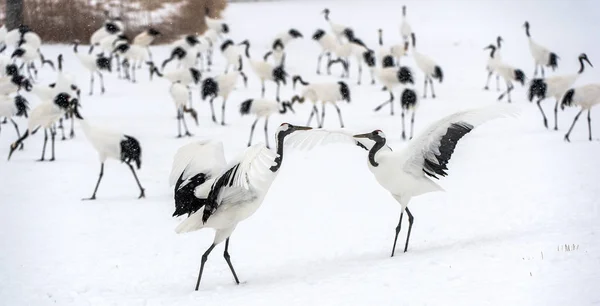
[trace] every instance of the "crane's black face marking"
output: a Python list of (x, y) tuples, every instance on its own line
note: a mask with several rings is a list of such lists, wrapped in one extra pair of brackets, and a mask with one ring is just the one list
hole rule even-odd
[(70, 103), (70, 95), (66, 93), (59, 93), (54, 99), (54, 103), (59, 107), (62, 109), (68, 109), (71, 104)]
[(191, 74), (195, 84), (198, 84), (201, 78), (201, 74), (199, 70), (195, 68), (190, 68), (190, 72)]
[(153, 28), (149, 28), (148, 30), (148, 34), (151, 36), (156, 37), (154, 36), (162, 35), (160, 34), (162, 33), (157, 30)]
[(195, 196), (195, 189), (206, 182), (211, 177), (204, 173), (199, 173), (192, 177), (185, 180), (182, 179), (184, 173), (182, 172), (176, 183), (174, 188), (175, 212), (173, 213), (173, 217), (180, 216), (186, 214), (190, 215), (194, 213), (204, 206), (206, 202), (206, 199), (200, 199)]
[(398, 81), (402, 84), (406, 84), (409, 83), (414, 84), (414, 80), (412, 75), (412, 71), (407, 67), (406, 66), (402, 66), (398, 71), (397, 73), (397, 77)]
[(343, 31), (343, 35), (350, 41), (357, 40), (357, 39), (354, 32), (351, 28), (345, 28)]
[(212, 78), (207, 78), (203, 81), (202, 86), (202, 92), (201, 92), (203, 101), (204, 100), (205, 100), (208, 96), (215, 97), (218, 95), (219, 89), (218, 83)]
[(301, 38), (304, 36), (297, 30), (292, 28), (292, 29), (289, 30), (289, 35), (294, 38)]
[(416, 46), (416, 36), (414, 32), (412, 33), (411, 34), (411, 35), (413, 47), (414, 49)]
[(533, 97), (537, 97), (541, 99), (546, 97), (547, 88), (547, 84), (545, 83), (544, 79), (533, 79), (530, 85), (528, 92), (528, 97), (530, 102), (533, 101)]
[(142, 155), (140, 143), (134, 138), (125, 134), (124, 138), (126, 138), (120, 142), (120, 146), (121, 152), (120, 157), (121, 161), (130, 164), (132, 161), (135, 162), (137, 169), (141, 169), (141, 153)]
[(389, 68), (394, 67), (394, 60), (392, 56), (388, 55), (383, 58), (382, 63), (383, 68)]
[(223, 52), (229, 47), (233, 45), (234, 45), (233, 41), (228, 39), (229, 40), (227, 40), (222, 44), (220, 48), (221, 50), (221, 52)]
[(185, 39), (188, 44), (192, 46), (196, 46), (194, 45), (199, 44), (199, 41), (197, 37), (193, 35), (187, 35)]
[(458, 141), (466, 134), (472, 130), (474, 126), (465, 122), (456, 122), (449, 126), (445, 135), (441, 137), (439, 146), (436, 148), (439, 154), (435, 154), (435, 159), (431, 158), (431, 154), (424, 155), (423, 172), (429, 176), (438, 179), (436, 175), (447, 176), (447, 164), (451, 157)]
[(340, 81), (338, 83), (340, 87), (340, 93), (342, 97), (342, 99), (348, 102), (349, 104), (351, 101), (351, 95), (349, 87), (345, 82)]
[(315, 40), (319, 40), (325, 35), (325, 31), (321, 30), (323, 29), (318, 29), (313, 35), (313, 39)]

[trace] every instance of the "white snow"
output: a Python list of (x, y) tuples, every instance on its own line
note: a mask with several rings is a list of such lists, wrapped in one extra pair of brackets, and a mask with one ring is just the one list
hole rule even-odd
[[(367, 152), (337, 143), (310, 151), (287, 151), (280, 174), (257, 213), (239, 225), (231, 237), (230, 256), (242, 283), (236, 286), (218, 245), (210, 256), (198, 292), (193, 291), (202, 254), (213, 241), (210, 229), (178, 236), (173, 230), (181, 220), (170, 217), (175, 207), (168, 179), (173, 156), (179, 147), (190, 141), (209, 138), (223, 140), (228, 159), (245, 150), (252, 118), (239, 116), (239, 102), (261, 95), (259, 82), (248, 68), (249, 89), (240, 84), (227, 103), (227, 127), (212, 124), (208, 102), (198, 101), (198, 91), (194, 89), (194, 104), (199, 113), (200, 126), (187, 119), (194, 138), (176, 139), (175, 113), (165, 80), (148, 81), (147, 69), (138, 74), (138, 85), (107, 75), (105, 95), (87, 96), (89, 79), (68, 45), (43, 46), (47, 57), (65, 54), (66, 68), (76, 74), (83, 89), (82, 114), (93, 124), (102, 124), (138, 138), (142, 146), (142, 170), (138, 172), (148, 198), (137, 201), (138, 190), (127, 166), (108, 160), (96, 201), (80, 201), (91, 195), (100, 168), (97, 156), (78, 125), (76, 139), (56, 142), (57, 161), (38, 163), (43, 139), (42, 132), (29, 138), (7, 163), (9, 145), (17, 138), (11, 125), (2, 125), (0, 148), (0, 305), (323, 305), (587, 305), (600, 303), (600, 187), (600, 110), (592, 110), (594, 141), (587, 141), (587, 122), (582, 115), (568, 144), (562, 138), (578, 109), (571, 108), (559, 113), (559, 132), (544, 129), (537, 106), (526, 101), (525, 88), (517, 86), (512, 101), (523, 108), (519, 118), (496, 120), (474, 130), (460, 141), (449, 165), (449, 175), (439, 183), (447, 191), (414, 198), (409, 205), (415, 219), (408, 253), (401, 253), (408, 224), (405, 218), (395, 257), (389, 258), (400, 207), (377, 183), (367, 167)], [(250, 38), (253, 57), (262, 57), (275, 34), (296, 26), (306, 37), (289, 45), (287, 61), (291, 75), (299, 73), (308, 81), (338, 79), (314, 74), (319, 45), (310, 39), (316, 28), (330, 29), (319, 12), (327, 6), (334, 22), (352, 25), (360, 38), (376, 49), (378, 27), (384, 29), (386, 45), (400, 42), (401, 4), (408, 5), (408, 18), (419, 39), (418, 48), (441, 65), (445, 75), (444, 84), (434, 83), (438, 98), (422, 100), (416, 115), (415, 133), (442, 116), (468, 108), (498, 103), (496, 90), (484, 91), (486, 52), (482, 49), (500, 35), (504, 36), (503, 58), (531, 78), (534, 69), (522, 23), (530, 21), (532, 38), (560, 55), (559, 69), (549, 76), (578, 70), (577, 55), (585, 51), (593, 64), (600, 63), (600, 46), (593, 30), (600, 26), (600, 4), (596, 1), (312, 1), (230, 4), (226, 14), (235, 42)], [(389, 97), (378, 85), (355, 86), (356, 64), (351, 65), (352, 102), (341, 106), (347, 128), (361, 133), (382, 128), (395, 151), (403, 147), (400, 114), (391, 117), (386, 108), (375, 114), (371, 109)], [(272, 116), (270, 123), (271, 138), (279, 123), (306, 124), (311, 105), (295, 105), (296, 115)], [(600, 70), (593, 68), (577, 81), (577, 86), (600, 80)], [(402, 62), (416, 71), (416, 87), (422, 95), (423, 79), (410, 57)], [(326, 127), (339, 128), (334, 108), (327, 108)], [(155, 59), (162, 61), (170, 50), (166, 47), (153, 47)], [(207, 75), (222, 72), (225, 60), (217, 50), (215, 70)], [(53, 82), (54, 74), (46, 68), (41, 76), (43, 84)], [(282, 90), (282, 98), (289, 99), (293, 93), (290, 84)], [(551, 118), (554, 100), (542, 103)], [(267, 97), (274, 97), (275, 85), (267, 84)], [(253, 141), (263, 140), (260, 123)], [(565, 251), (564, 244), (578, 246), (577, 250)], [(214, 104), (220, 117), (220, 99)], [(32, 106), (39, 102), (29, 95)]]

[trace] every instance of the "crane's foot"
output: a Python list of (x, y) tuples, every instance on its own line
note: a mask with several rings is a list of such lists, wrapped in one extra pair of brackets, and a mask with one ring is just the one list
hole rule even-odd
[(138, 198), (139, 199), (145, 198), (145, 191), (146, 190), (142, 189), (140, 194)]

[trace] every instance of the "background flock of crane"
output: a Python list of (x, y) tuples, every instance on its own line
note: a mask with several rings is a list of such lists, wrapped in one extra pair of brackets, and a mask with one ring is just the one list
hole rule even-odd
[[(0, 28), (0, 114), (2, 139), (14, 138), (3, 146), (16, 172), (26, 159), (24, 153), (34, 151), (33, 135), (43, 130), (44, 137), (40, 161), (68, 161), (70, 144), (79, 140), (79, 128), (100, 158), (100, 172), (92, 194), (87, 200), (95, 200), (104, 175), (105, 162), (109, 159), (124, 162), (134, 178), (141, 198), (147, 197), (145, 181), (152, 181), (153, 175), (165, 177), (164, 169), (138, 176), (145, 157), (172, 161), (169, 182), (174, 188), (175, 216), (184, 221), (175, 229), (179, 233), (210, 227), (216, 230), (213, 242), (203, 255), (196, 285), (197, 291), (208, 256), (216, 245), (225, 241), (224, 257), (236, 283), (240, 281), (228, 252), (230, 236), (238, 223), (253, 214), (263, 201), (283, 162), (284, 146), (312, 148), (319, 143), (344, 142), (352, 144), (347, 150), (370, 150), (363, 156), (380, 185), (387, 189), (402, 207), (392, 250), (393, 257), (404, 212), (408, 215), (408, 230), (403, 250), (408, 251), (414, 217), (407, 206), (412, 197), (442, 189), (433, 180), (446, 175), (447, 165), (458, 141), (478, 125), (492, 119), (514, 115), (516, 110), (506, 104), (527, 104), (522, 109), (538, 107), (545, 129), (565, 129), (564, 141), (584, 138), (578, 133), (571, 134), (580, 115), (587, 111), (587, 140), (592, 141), (591, 111), (600, 100), (600, 82), (581, 86), (575, 83), (592, 66), (593, 56), (554, 52), (533, 39), (544, 29), (539, 23), (523, 21), (522, 32), (527, 37), (534, 71), (513, 66), (502, 51), (512, 41), (490, 34), (490, 44), (485, 48), (486, 62), (481, 62), (483, 90), (500, 90), (496, 105), (466, 111), (462, 108), (445, 117), (433, 117), (436, 123), (426, 128), (415, 127), (415, 117), (419, 118), (428, 103), (444, 98), (448, 79), (465, 77), (449, 73), (445, 67), (450, 58), (426, 56), (427, 49), (416, 44), (429, 38), (418, 26), (408, 22), (420, 14), (403, 5), (396, 31), (379, 28), (368, 39), (358, 24), (337, 24), (337, 10), (325, 8), (321, 12), (321, 23), (303, 27), (287, 26), (265, 44), (235, 33), (241, 29), (233, 25), (230, 19), (206, 19), (208, 30), (200, 35), (187, 35), (167, 46), (152, 46), (153, 39), (161, 34), (159, 29), (151, 28), (133, 38), (123, 36), (124, 24), (117, 18), (109, 18), (87, 43), (78, 41), (59, 49), (43, 44), (40, 38), (26, 26), (15, 29)], [(99, 104), (111, 99), (111, 92), (118, 91), (124, 98), (133, 97), (145, 83), (164, 91), (168, 82), (168, 95), (175, 107), (175, 112), (160, 112), (154, 115), (178, 124), (156, 136), (168, 140), (170, 134), (191, 141), (179, 148), (174, 156), (159, 155), (134, 133), (125, 133), (88, 122), (98, 105), (86, 105), (93, 96)], [(228, 140), (223, 131), (237, 125), (240, 121), (231, 117), (232, 112), (252, 116), (236, 133), (249, 130), (248, 149), (227, 164), (223, 142)], [(395, 115), (395, 103), (399, 103), (401, 129), (381, 132), (376, 125), (389, 107), (391, 117)], [(304, 125), (323, 128), (328, 107), (336, 110), (338, 121), (333, 120), (327, 125), (354, 130), (307, 130)], [(114, 115), (103, 124), (131, 119), (138, 109), (124, 110), (112, 104)], [(294, 50), (301, 41), (319, 49), (317, 58)], [(258, 144), (254, 133), (259, 120), (264, 120), (264, 144)], [(553, 126), (549, 124), (543, 101), (553, 99)], [(580, 108), (570, 124), (561, 110), (572, 106)], [(577, 60), (579, 67), (572, 73), (564, 73), (562, 62)], [(407, 141), (414, 138), (398, 153), (386, 145), (398, 140)], [(124, 188), (104, 187), (97, 198), (108, 197)], [(348, 119), (347, 112), (357, 104), (369, 106)], [(278, 117), (276, 134), (269, 132), (269, 118)], [(525, 94), (510, 96), (518, 83), (526, 87)], [(148, 121), (135, 124), (142, 129), (155, 123)], [(374, 101), (373, 95), (390, 95), (386, 99)], [(357, 121), (368, 122), (369, 130), (358, 130), (364, 126)], [(411, 127), (405, 131), (405, 120), (409, 115)], [(11, 134), (8, 123), (14, 126), (16, 134)], [(306, 108), (308, 118), (298, 111)], [(501, 125), (512, 125), (509, 121), (502, 120)]]

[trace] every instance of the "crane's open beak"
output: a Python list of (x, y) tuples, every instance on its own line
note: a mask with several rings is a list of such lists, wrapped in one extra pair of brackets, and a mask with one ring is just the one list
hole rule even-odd
[(372, 133), (364, 133), (366, 134), (361, 134), (353, 135), (354, 138), (370, 138), (371, 134)]

